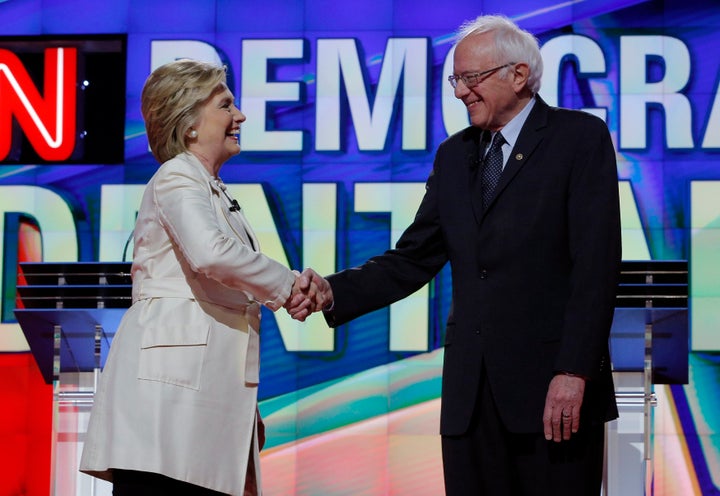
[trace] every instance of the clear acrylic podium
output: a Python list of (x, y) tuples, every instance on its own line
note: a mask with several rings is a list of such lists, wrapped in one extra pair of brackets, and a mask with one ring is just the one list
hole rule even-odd
[(122, 316), (131, 302), (130, 263), (20, 263), (17, 288), (21, 308), (15, 309), (15, 314), (45, 381), (53, 386), (53, 409), (51, 485), (51, 494), (57, 496), (80, 495), (111, 495), (111, 485), (81, 474), (77, 470), (84, 435), (99, 374), (107, 355), (112, 338)]
[(653, 467), (653, 409), (657, 401), (653, 385), (672, 384), (686, 384), (688, 380), (688, 282), (687, 261), (625, 261), (622, 265), (610, 342), (617, 399), (620, 413), (619, 419), (608, 424), (606, 439), (606, 457), (603, 493), (610, 496), (652, 495)]

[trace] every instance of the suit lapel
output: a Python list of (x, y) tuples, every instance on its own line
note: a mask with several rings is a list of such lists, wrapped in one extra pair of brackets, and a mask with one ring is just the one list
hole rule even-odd
[(489, 204), (487, 210), (491, 209), (496, 200), (528, 161), (532, 154), (543, 138), (548, 116), (549, 106), (538, 96), (536, 96), (536, 101), (522, 128), (517, 140), (498, 182), (493, 196)]
[[(251, 248), (255, 251), (259, 251), (259, 242), (255, 234), (241, 209), (240, 211), (234, 212), (232, 216), (234, 220), (242, 226), (242, 232), (246, 235), (240, 239), (246, 240)], [(226, 213), (226, 217), (228, 216)]]
[(235, 234), (246, 244), (250, 246), (253, 250), (258, 250), (258, 240), (256, 239), (252, 230), (241, 210), (232, 212), (229, 209), (230, 205), (228, 200), (226, 199), (222, 190), (215, 180), (212, 179), (208, 182), (213, 193), (220, 205), (220, 208), (227, 223)]
[(467, 194), (469, 195), (470, 201), (475, 219), (480, 224), (483, 214), (481, 177), (481, 137), (483, 132), (480, 128), (469, 127), (462, 139), (464, 145), (463, 149), (466, 167), (463, 170), (467, 176), (466, 182), (468, 189)]

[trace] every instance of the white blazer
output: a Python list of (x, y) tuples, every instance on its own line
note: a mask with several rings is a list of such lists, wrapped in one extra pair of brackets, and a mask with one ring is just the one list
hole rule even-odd
[(136, 222), (133, 266), (133, 304), (124, 316), (115, 334), (95, 398), (79, 470), (112, 481), (112, 467), (153, 472), (229, 494), (242, 495), (248, 463), (254, 463), (260, 493), (259, 458), (256, 421), (257, 387), (259, 380), (259, 344), (260, 304), (276, 311), (288, 299), (295, 276), (289, 269), (258, 252), (258, 242), (241, 211), (231, 211), (220, 181), (210, 175), (193, 154), (183, 153), (163, 164), (147, 185)]

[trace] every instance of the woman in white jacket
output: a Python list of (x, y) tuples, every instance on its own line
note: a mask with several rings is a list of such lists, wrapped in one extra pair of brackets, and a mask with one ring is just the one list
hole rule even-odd
[(257, 241), (237, 202), (231, 199), (218, 175), (221, 165), (240, 150), (237, 133), (244, 118), (226, 84), (225, 68), (185, 59), (157, 68), (146, 81), (142, 95), (142, 110), (152, 154), (162, 164), (147, 185), (138, 214), (134, 235), (133, 302), (116, 332), (95, 398), (79, 470), (113, 482), (114, 495), (260, 494), (257, 388), (259, 380), (259, 340), (260, 304), (276, 311), (289, 299), (297, 274), (259, 252)]

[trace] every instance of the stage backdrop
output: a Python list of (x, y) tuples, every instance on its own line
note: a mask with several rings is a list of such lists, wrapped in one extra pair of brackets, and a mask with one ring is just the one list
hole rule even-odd
[[(258, 233), (264, 253), (296, 269), (311, 266), (323, 274), (355, 265), (392, 246), (417, 209), (438, 143), (469, 123), (464, 107), (456, 101), (446, 77), (452, 72), (452, 33), (464, 21), (483, 13), (504, 13), (540, 38), (545, 66), (541, 94), (548, 103), (591, 111), (607, 121), (617, 150), (625, 259), (690, 260), (690, 383), (666, 388), (680, 448), (668, 471), (656, 473), (655, 494), (715, 493), (720, 486), (720, 408), (718, 404), (720, 295), (720, 56), (720, 12), (716, 1), (544, 0), (440, 2), (435, 0), (265, 0), (261, 2), (238, 0), (0, 0), (0, 209), (1, 351), (27, 354), (27, 344), (13, 316), (17, 261), (113, 261), (129, 259), (133, 245), (128, 242), (143, 186), (158, 166), (149, 152), (139, 108), (141, 87), (151, 70), (176, 58), (191, 57), (227, 65), (229, 86), (247, 117), (241, 136), (242, 153), (227, 163), (220, 173)], [(449, 270), (445, 268), (431, 284), (408, 299), (331, 331), (317, 315), (304, 324), (264, 310), (262, 332), (261, 409), (269, 427), (264, 479), (269, 494), (437, 494), (441, 489), (437, 429), (444, 324), (451, 299)]]

